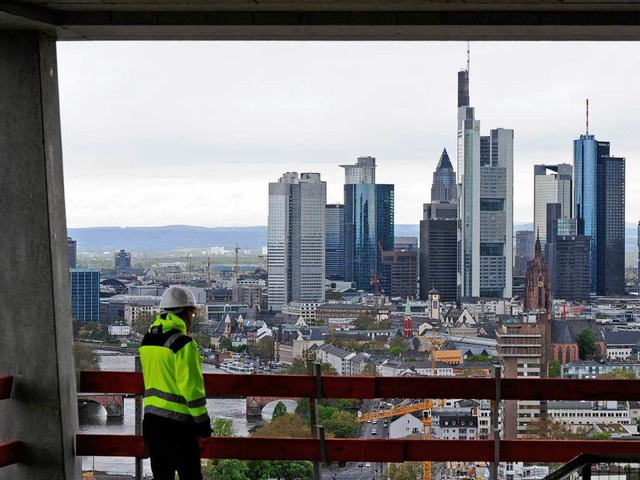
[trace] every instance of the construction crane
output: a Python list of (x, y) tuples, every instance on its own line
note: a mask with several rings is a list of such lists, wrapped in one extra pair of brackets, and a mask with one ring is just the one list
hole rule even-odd
[[(445, 400), (424, 400), (419, 403), (401, 407), (396, 407), (391, 409), (367, 413), (362, 415), (355, 420), (361, 423), (371, 420), (375, 420), (397, 416), (420, 411), (424, 412), (421, 420), (423, 425), (423, 438), (428, 439), (432, 439), (432, 416), (431, 414), (433, 405), (440, 406), (445, 405)], [(423, 464), (423, 480), (432, 480), (432, 462), (426, 460)]]
[(373, 273), (370, 283), (374, 288), (374, 291), (375, 295), (379, 295), (379, 287), (380, 279), (383, 277), (380, 275), (375, 274), (377, 273)]
[[(567, 313), (576, 313), (588, 308), (587, 306), (578, 306), (567, 309), (566, 306), (566, 301), (563, 301), (562, 305), (562, 309), (560, 313), (562, 319), (566, 319), (567, 317)], [(556, 316), (558, 313), (558, 311), (556, 311)]]

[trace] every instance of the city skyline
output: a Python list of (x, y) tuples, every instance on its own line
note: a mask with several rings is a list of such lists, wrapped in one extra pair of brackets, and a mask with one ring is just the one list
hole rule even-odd
[[(267, 183), (285, 171), (319, 172), (327, 183), (327, 203), (342, 203), (343, 173), (339, 166), (368, 155), (377, 158), (378, 182), (396, 185), (396, 224), (416, 224), (422, 219), (422, 205), (430, 200), (431, 177), (443, 149), (455, 152), (456, 74), (466, 63), (466, 43), (417, 42), (413, 43), (266, 43), (225, 42), (188, 44), (101, 43), (89, 45), (61, 43), (59, 50), (63, 146), (68, 227), (166, 225), (239, 226), (266, 225)], [(627, 158), (627, 175), (631, 180), (640, 174), (636, 159), (640, 154), (634, 135), (628, 92), (640, 79), (640, 72), (628, 65), (638, 47), (630, 43), (471, 43), (471, 94), (484, 131), (502, 126), (514, 129), (514, 222), (533, 221), (533, 165), (572, 162), (573, 140), (585, 132), (584, 101), (590, 99), (590, 132), (612, 142), (612, 155)], [(640, 215), (640, 194), (627, 182), (627, 221), (636, 223)], [(588, 53), (594, 61), (584, 62), (581, 53)], [(607, 62), (606, 75), (597, 65)], [(204, 54), (212, 62), (199, 62)], [(176, 187), (180, 195), (167, 194)], [(580, 82), (574, 78), (579, 68)]]

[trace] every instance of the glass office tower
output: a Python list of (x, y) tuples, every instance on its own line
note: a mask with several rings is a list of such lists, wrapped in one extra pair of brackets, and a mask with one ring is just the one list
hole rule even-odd
[(360, 157), (355, 165), (342, 165), (345, 170), (344, 201), (344, 253), (345, 263), (344, 280), (356, 282), (358, 289), (371, 292), (375, 291), (376, 280), (380, 280), (376, 283), (381, 291), (389, 292), (391, 279), (390, 266), (382, 264), (382, 251), (394, 251), (394, 185), (375, 185), (375, 157)]
[(578, 235), (590, 236), (590, 254), (591, 292), (601, 295), (624, 294), (624, 246), (625, 188), (625, 159), (610, 156), (610, 143), (596, 140), (593, 135), (581, 135), (579, 139), (574, 140), (574, 193), (575, 215), (578, 222)]

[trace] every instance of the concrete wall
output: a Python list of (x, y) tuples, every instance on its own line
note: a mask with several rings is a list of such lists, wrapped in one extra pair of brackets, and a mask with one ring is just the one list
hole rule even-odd
[(25, 444), (25, 457), (21, 463), (0, 469), (0, 479), (73, 479), (79, 476), (78, 463), (74, 456), (74, 440), (78, 422), (73, 356), (67, 242), (62, 163), (56, 53), (55, 40), (33, 31), (0, 31), (0, 42), (0, 209), (0, 322), (0, 375), (14, 376), (13, 397), (0, 403), (0, 441), (20, 440)]

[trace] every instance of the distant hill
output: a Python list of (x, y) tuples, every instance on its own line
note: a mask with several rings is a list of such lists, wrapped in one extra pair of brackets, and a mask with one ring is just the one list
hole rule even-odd
[(135, 252), (166, 252), (181, 249), (198, 249), (219, 246), (232, 250), (237, 245), (244, 249), (259, 249), (266, 245), (266, 227), (262, 226), (244, 227), (219, 227), (213, 228), (176, 225), (174, 226), (148, 227), (104, 227), (82, 228), (68, 228), (68, 234), (78, 242), (78, 250), (93, 252), (112, 251), (122, 249)]
[[(122, 249), (135, 252), (165, 252), (183, 249), (201, 249), (221, 246), (231, 250), (237, 245), (244, 249), (258, 250), (267, 244), (267, 226), (235, 227), (217, 227), (213, 228), (192, 226), (175, 225), (156, 227), (112, 227), (68, 228), (68, 234), (77, 241), (79, 251), (95, 252), (112, 251)], [(419, 237), (419, 224), (395, 224), (395, 236)], [(637, 224), (626, 222), (626, 241), (627, 249), (637, 248)], [(514, 223), (514, 232), (520, 230), (533, 230), (533, 223)]]

